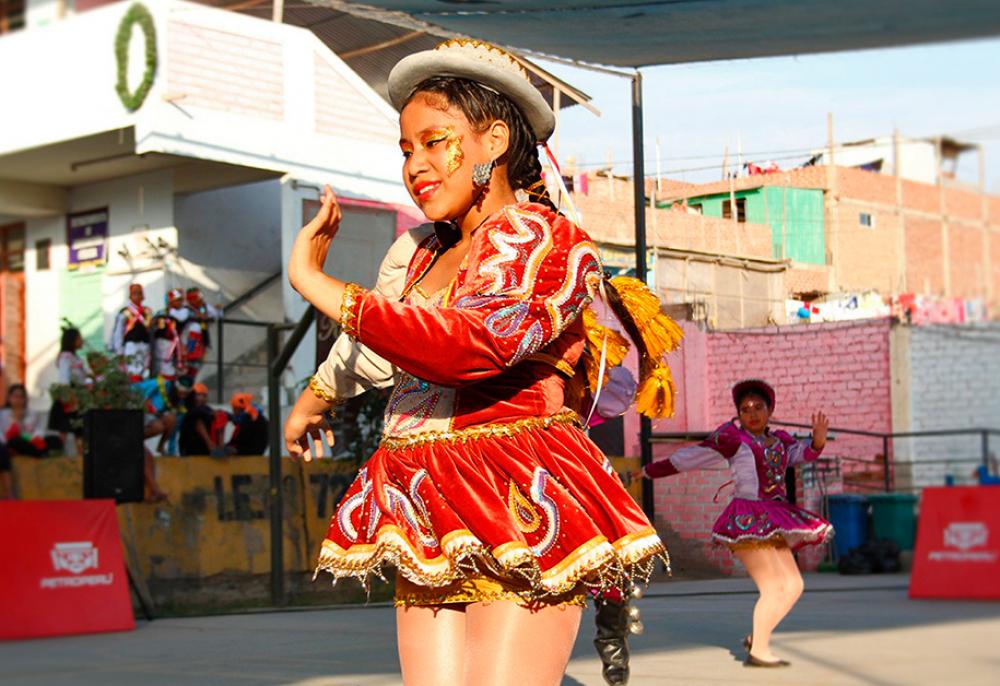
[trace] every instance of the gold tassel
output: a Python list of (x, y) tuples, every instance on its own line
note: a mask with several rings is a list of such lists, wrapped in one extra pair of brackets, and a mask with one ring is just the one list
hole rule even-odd
[[(601, 350), (607, 333), (607, 347), (605, 355), (607, 369), (619, 366), (624, 361), (630, 346), (628, 340), (616, 331), (598, 324), (596, 313), (588, 306), (583, 311), (583, 319), (587, 340), (587, 347), (584, 354), (584, 361), (586, 368), (587, 381), (591, 393), (597, 393)], [(604, 380), (605, 386), (609, 378), (606, 374)]]
[(647, 354), (658, 361), (664, 355), (678, 348), (683, 337), (683, 332), (675, 322), (661, 312), (659, 299), (643, 282), (633, 277), (620, 276), (612, 278), (610, 282), (618, 293), (623, 305), (629, 312), (642, 338)]
[(670, 370), (664, 359), (665, 355), (678, 348), (683, 337), (683, 332), (680, 327), (661, 311), (659, 299), (643, 282), (632, 277), (619, 276), (609, 280), (608, 297), (609, 303), (630, 337), (639, 347), (641, 353), (639, 388), (637, 393), (636, 408), (643, 414), (654, 419), (673, 416), (675, 388)]
[(658, 364), (647, 373), (643, 373), (643, 379), (638, 389), (636, 397), (636, 409), (643, 414), (653, 419), (659, 419), (674, 416), (674, 399), (676, 391), (669, 367), (665, 364)]

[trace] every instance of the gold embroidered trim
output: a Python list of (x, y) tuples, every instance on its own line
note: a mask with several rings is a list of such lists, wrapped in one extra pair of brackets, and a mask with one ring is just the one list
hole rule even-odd
[(334, 404), (338, 402), (338, 400), (336, 396), (328, 391), (318, 377), (314, 375), (310, 380), (308, 386), (309, 388), (317, 398), (327, 403)]
[(486, 603), (505, 601), (514, 602), (530, 609), (555, 606), (585, 606), (588, 589), (581, 584), (562, 595), (553, 595), (535, 599), (531, 598), (530, 588), (524, 579), (503, 578), (493, 575), (471, 575), (441, 587), (430, 587), (417, 585), (398, 572), (396, 576), (395, 607), (424, 606), (437, 606), (449, 604)]
[(460, 38), (454, 38), (441, 43), (435, 47), (435, 50), (464, 49), (470, 52), (476, 60), (502, 67), (502, 63), (498, 64), (498, 58), (505, 60), (510, 66), (515, 68), (524, 79), (530, 81), (530, 77), (522, 64), (510, 53), (489, 43), (474, 39)]
[(358, 285), (353, 283), (346, 284), (340, 311), (341, 316), (340, 323), (343, 331), (352, 338), (357, 339), (360, 333), (361, 318), (363, 302), (363, 298), (367, 291)]
[(389, 436), (382, 438), (380, 449), (395, 450), (422, 446), (438, 442), (463, 443), (484, 438), (510, 437), (528, 430), (539, 428), (546, 429), (555, 424), (568, 424), (580, 426), (580, 421), (577, 414), (571, 411), (565, 411), (554, 415), (543, 417), (526, 417), (512, 422), (482, 425), (448, 431), (430, 431), (395, 437)]
[(596, 536), (567, 555), (553, 568), (541, 571), (537, 560), (522, 542), (513, 541), (499, 545), (492, 554), (482, 542), (467, 530), (452, 531), (441, 539), (443, 554), (427, 560), (398, 526), (387, 524), (379, 528), (374, 544), (356, 544), (345, 550), (329, 539), (324, 540), (314, 578), (322, 571), (328, 571), (337, 579), (350, 576), (359, 579), (367, 588), (370, 574), (386, 580), (381, 571), (385, 565), (395, 566), (403, 577), (417, 585), (438, 589), (471, 576), (496, 575), (527, 583), (526, 590), (517, 592), (528, 602), (565, 594), (580, 586), (602, 590), (627, 588), (633, 581), (647, 583), (657, 561), (661, 561), (669, 573), (669, 557), (665, 548), (652, 528), (630, 534), (611, 543), (604, 536)]

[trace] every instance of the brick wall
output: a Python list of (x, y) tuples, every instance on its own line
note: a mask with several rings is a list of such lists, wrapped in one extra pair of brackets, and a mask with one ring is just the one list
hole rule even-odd
[[(972, 189), (933, 185), (900, 179), (898, 199), (896, 177), (846, 167), (807, 167), (777, 174), (739, 178), (732, 181), (734, 190), (776, 185), (826, 190), (827, 251), (836, 272), (830, 286), (834, 292), (876, 290), (885, 295), (908, 293), (987, 299), (994, 314), (1000, 307), (1000, 268), (997, 261), (1000, 250), (1000, 197), (983, 195)], [(671, 185), (667, 197), (694, 197), (729, 191), (729, 180), (695, 186)], [(858, 219), (861, 211), (875, 216), (874, 228), (860, 227)], [(944, 247), (942, 232), (948, 226), (948, 248)], [(900, 245), (905, 244), (905, 256), (900, 256)], [(905, 236), (900, 241), (901, 226)]]
[[(834, 426), (880, 432), (892, 431), (889, 329), (888, 319), (861, 322), (825, 324), (780, 329), (707, 333), (689, 332), (683, 349), (672, 355), (670, 360), (678, 385), (678, 397), (683, 402), (703, 402), (704, 408), (686, 407), (681, 417), (656, 424), (654, 431), (708, 431), (734, 416), (730, 388), (736, 381), (749, 377), (763, 377), (773, 384), (778, 394), (774, 418), (807, 424), (816, 409), (825, 410)], [(705, 470), (654, 481), (655, 523), (673, 553), (678, 574), (735, 571), (729, 551), (710, 542), (711, 525), (728, 501), (729, 491), (724, 489), (717, 504), (712, 499), (731, 474), (721, 461), (719, 470)], [(876, 460), (882, 449), (881, 439), (841, 436), (831, 441), (824, 455), (865, 461), (841, 463), (853, 478), (882, 478)], [(801, 492), (801, 505), (819, 510), (818, 488), (814, 485)], [(824, 553), (820, 550), (799, 557), (801, 563), (812, 569)], [(668, 455), (676, 446), (658, 445), (655, 451), (657, 458)], [(687, 384), (703, 384), (704, 392), (694, 394)], [(834, 492), (841, 487), (838, 482), (829, 485)], [(704, 354), (690, 350), (693, 346), (703, 348)]]
[[(649, 246), (657, 245), (677, 249), (772, 259), (771, 228), (765, 224), (740, 223), (669, 209), (646, 209), (647, 242)], [(634, 204), (631, 180), (615, 178), (610, 181), (605, 177), (589, 175), (587, 195), (577, 192), (573, 193), (573, 201), (580, 213), (583, 226), (595, 241), (623, 245), (634, 245)]]
[[(876, 290), (884, 294), (898, 293), (900, 288), (899, 265), (900, 229), (901, 217), (895, 212), (874, 208), (870, 205), (848, 199), (843, 199), (827, 212), (834, 212), (837, 220), (830, 222), (828, 244), (832, 250), (835, 275), (834, 284), (837, 290), (850, 291)], [(861, 224), (861, 213), (872, 216), (873, 225), (865, 226)], [(866, 173), (874, 178), (879, 175)]]
[[(914, 327), (909, 330), (909, 407), (910, 426), (896, 429), (917, 431), (970, 428), (1000, 428), (1000, 323), (977, 326), (940, 326)], [(967, 481), (981, 455), (981, 439), (979, 435), (948, 438), (926, 438), (897, 441), (894, 448), (899, 469), (909, 460), (957, 460), (950, 469), (958, 481)], [(945, 464), (914, 466), (914, 480), (917, 485), (940, 485), (948, 468)], [(990, 439), (990, 451), (1000, 455), (1000, 435)]]

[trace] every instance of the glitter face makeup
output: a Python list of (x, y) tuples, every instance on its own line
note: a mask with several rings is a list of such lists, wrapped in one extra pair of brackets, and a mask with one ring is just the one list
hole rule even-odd
[(456, 135), (453, 127), (449, 126), (441, 129), (435, 129), (427, 131), (421, 136), (421, 145), (425, 148), (431, 148), (438, 144), (445, 143), (445, 154), (446, 170), (449, 176), (460, 168), (464, 160), (464, 154), (461, 144), (462, 138)]
[(457, 136), (452, 133), (447, 140), (446, 155), (446, 168), (449, 175), (450, 176), (461, 167), (465, 157), (461, 144), (462, 140), (460, 136)]

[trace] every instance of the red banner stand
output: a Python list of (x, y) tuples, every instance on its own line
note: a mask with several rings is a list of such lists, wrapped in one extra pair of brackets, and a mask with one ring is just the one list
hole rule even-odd
[(911, 598), (985, 599), (1000, 600), (1000, 486), (974, 486), (970, 487), (941, 487), (924, 489), (921, 499), (919, 523), (909, 593)]
[(0, 639), (18, 639), (73, 634), (131, 630), (135, 628), (114, 500), (73, 500), (69, 501), (0, 501), (0, 540), (5, 560), (0, 566)]

